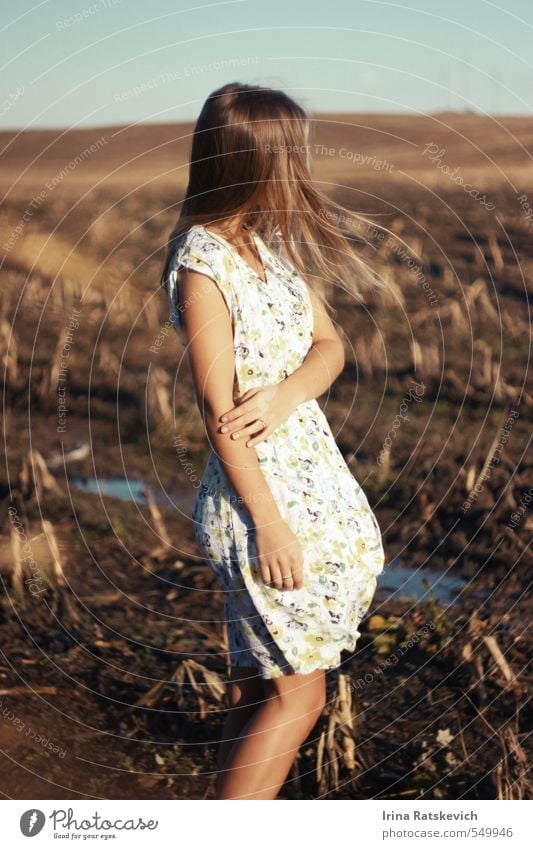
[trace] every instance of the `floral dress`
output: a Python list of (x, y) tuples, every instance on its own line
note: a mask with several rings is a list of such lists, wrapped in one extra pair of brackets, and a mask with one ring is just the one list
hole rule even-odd
[[(263, 583), (257, 559), (254, 525), (245, 506), (228, 479), (215, 451), (210, 453), (192, 511), (196, 540), (201, 554), (214, 570), (225, 598), (225, 615), (231, 666), (254, 667), (263, 679), (339, 667), (343, 650), (353, 651), (360, 633), (357, 629), (373, 598), (377, 579), (384, 567), (384, 552), (379, 526), (364, 493), (345, 462), (319, 403), (315, 399), (301, 403), (271, 435), (253, 447), (281, 514), (301, 543), (304, 557), (304, 586), (296, 590), (279, 590)], [(302, 364), (312, 344), (313, 310), (306, 283), (284, 256), (281, 260), (256, 233), (252, 234), (266, 274), (266, 283), (224, 238), (195, 224), (178, 238), (169, 274), (170, 319), (177, 331), (182, 329), (181, 310), (176, 291), (176, 271), (183, 266), (208, 276), (222, 293), (232, 321), (235, 358), (234, 401), (251, 388), (282, 381)]]

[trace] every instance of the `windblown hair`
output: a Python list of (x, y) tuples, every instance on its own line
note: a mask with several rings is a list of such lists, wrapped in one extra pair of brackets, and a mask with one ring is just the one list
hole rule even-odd
[(378, 273), (360, 257), (351, 237), (370, 245), (363, 234), (370, 229), (388, 230), (335, 202), (317, 188), (310, 174), (309, 139), (309, 119), (304, 109), (282, 91), (264, 87), (232, 83), (215, 90), (207, 99), (197, 121), (193, 136), (188, 185), (180, 214), (168, 241), (166, 261), (161, 279), (162, 285), (167, 286), (176, 239), (193, 224), (212, 225), (224, 235), (224, 219), (241, 217), (242, 226), (255, 230), (270, 248), (279, 241), (287, 257), (307, 282), (311, 276), (317, 281), (318, 294), (324, 299), (324, 284), (338, 285), (361, 301), (363, 290), (386, 288), (385, 284)]

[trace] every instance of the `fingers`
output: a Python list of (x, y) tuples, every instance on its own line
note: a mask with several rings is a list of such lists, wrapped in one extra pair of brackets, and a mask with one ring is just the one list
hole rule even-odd
[(260, 569), (262, 579), (265, 584), (277, 590), (298, 590), (304, 586), (304, 552), (300, 542), (285, 521), (281, 521), (276, 532), (264, 535), (261, 526), (256, 528), (257, 559)]
[[(251, 434), (256, 434), (261, 436), (261, 440), (265, 438), (267, 434), (267, 428), (265, 428), (261, 422), (255, 420), (238, 431), (231, 434), (228, 434), (234, 439), (240, 439), (247, 436)], [(249, 442), (246, 444), (249, 445)]]
[(264, 583), (278, 590), (295, 590), (303, 587), (303, 570), (301, 566), (297, 565), (291, 565), (287, 562), (282, 565), (264, 563), (261, 567), (261, 573)]
[(282, 588), (287, 590), (291, 590), (294, 589), (294, 584), (293, 580), (292, 573), (287, 574), (289, 575), (282, 575), (283, 586)]
[(304, 585), (304, 575), (302, 567), (298, 567), (292, 570), (292, 579), (293, 589), (301, 589)]
[(290, 571), (281, 571), (282, 586), (278, 587), (278, 589), (289, 590), (295, 590), (300, 589), (304, 586), (303, 579), (303, 570), (299, 567), (293, 566)]
[(304, 561), (303, 552), (300, 546), (297, 551), (293, 551), (289, 557), (290, 569), (283, 572), (282, 574), (286, 574), (291, 576), (286, 580), (290, 580), (290, 588), (295, 589), (299, 589), (303, 587), (304, 581)]
[(254, 396), (244, 401), (241, 399), (238, 404), (228, 411), (224, 413), (219, 417), (219, 421), (223, 424), (227, 424), (242, 416), (247, 416), (257, 405), (257, 401)]
[(249, 389), (239, 398), (237, 402), (239, 405), (255, 395), (262, 390), (263, 387), (257, 386)]
[(250, 392), (248, 392), (235, 402), (235, 406), (228, 410), (227, 410), (219, 416), (219, 421), (223, 423), (235, 415), (243, 408), (246, 401), (251, 400), (252, 395), (247, 398)]
[(263, 429), (260, 429), (257, 434), (246, 442), (246, 447), (253, 447), (261, 442), (267, 438), (271, 433), (271, 425)]
[(265, 558), (259, 558), (260, 569), (263, 581), (267, 585), (279, 590), (284, 589), (284, 579), (282, 576), (282, 571), (276, 562), (270, 563)]
[(230, 436), (238, 431), (242, 431), (247, 424), (250, 424), (260, 417), (260, 413), (258, 409), (254, 404), (244, 411), (234, 415), (231, 419), (222, 424), (220, 429), (221, 433), (226, 433)]
[(283, 581), (279, 567), (275, 565), (271, 565), (269, 570), (270, 574), (270, 579), (267, 583), (280, 591), (283, 587)]
[(263, 559), (259, 557), (259, 565), (262, 579), (264, 584), (269, 585), (272, 579), (270, 568), (267, 562)]

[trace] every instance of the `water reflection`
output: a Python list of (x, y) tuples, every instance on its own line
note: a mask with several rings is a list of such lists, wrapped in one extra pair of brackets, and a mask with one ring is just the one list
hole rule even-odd
[[(442, 603), (449, 604), (454, 602), (469, 582), (460, 576), (431, 567), (409, 567), (398, 558), (394, 558), (386, 567), (378, 579), (377, 596), (382, 600), (386, 598), (415, 600), (427, 600), (432, 596)], [(74, 477), (69, 481), (73, 487), (85, 492), (100, 494), (104, 497), (110, 497), (147, 506), (146, 490), (150, 490), (157, 503), (175, 507), (185, 516), (190, 516), (196, 491), (185, 495), (163, 490), (156, 490), (144, 480), (139, 479), (115, 477), (111, 478), (94, 478)]]
[(156, 490), (152, 485), (141, 479), (114, 477), (110, 478), (73, 476), (69, 481), (72, 487), (84, 492), (98, 494), (102, 496), (131, 502), (141, 505), (148, 505), (147, 492), (149, 490), (157, 503), (175, 507), (186, 515), (190, 515), (196, 490), (192, 496), (188, 494), (184, 495), (162, 489)]
[(460, 576), (426, 566), (422, 567), (409, 567), (397, 557), (387, 565), (378, 579), (378, 593), (380, 598), (386, 597), (396, 599), (427, 600), (432, 596), (441, 602), (448, 604), (453, 603), (467, 585), (468, 581)]

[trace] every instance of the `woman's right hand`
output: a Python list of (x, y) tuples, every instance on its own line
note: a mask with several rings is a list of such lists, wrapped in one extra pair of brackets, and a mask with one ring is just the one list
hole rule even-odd
[(259, 566), (264, 583), (274, 587), (279, 590), (285, 590), (300, 589), (303, 585), (303, 567), (304, 559), (302, 547), (300, 542), (285, 520), (280, 518), (272, 522), (256, 525), (256, 546)]

